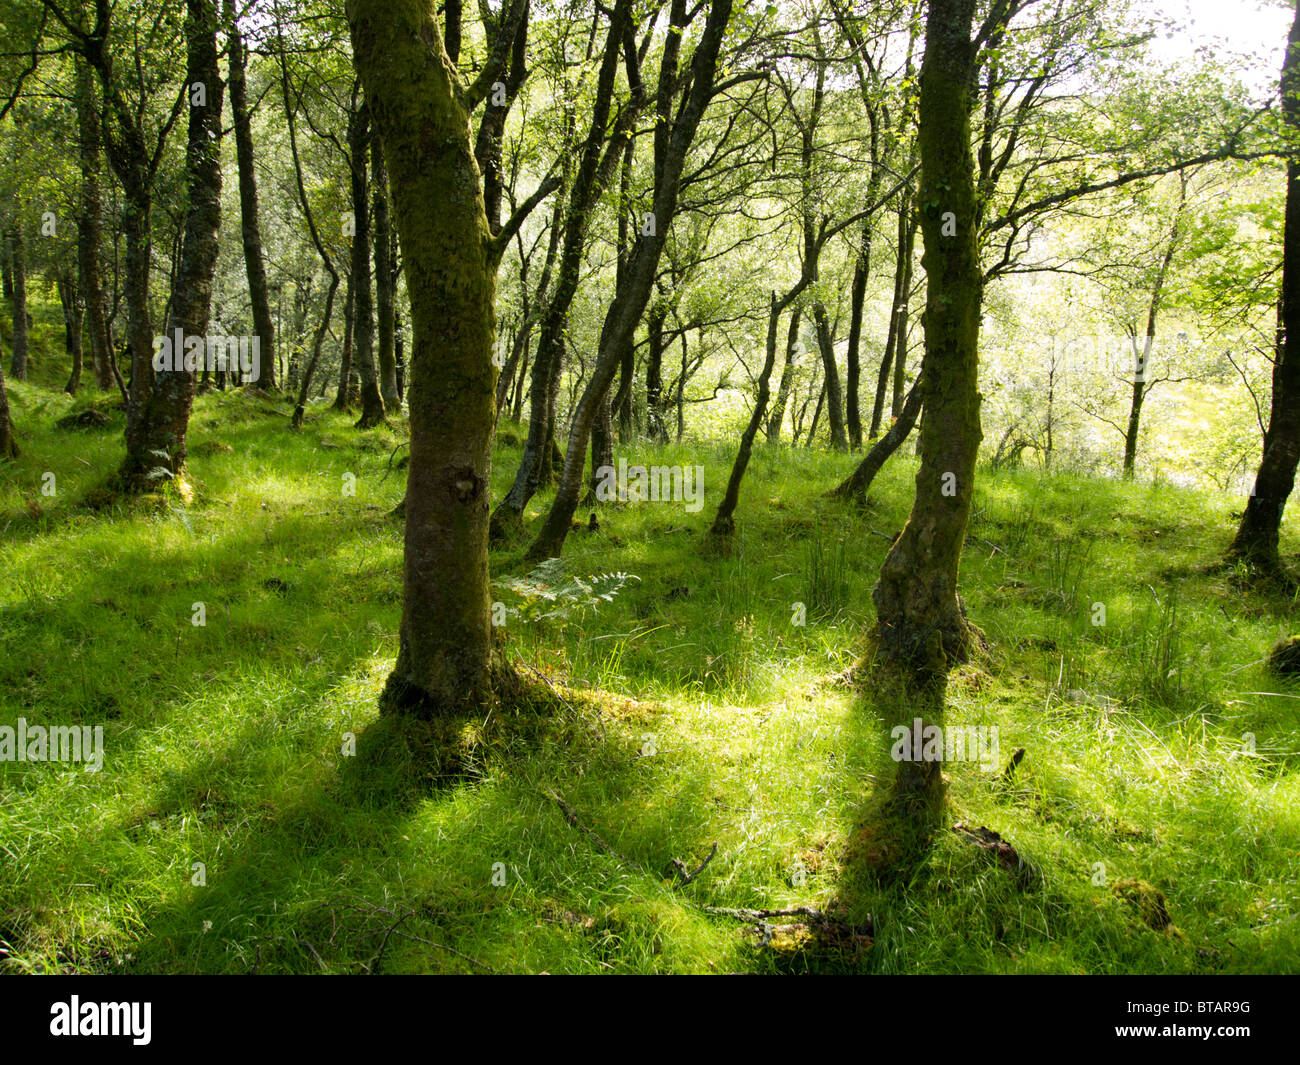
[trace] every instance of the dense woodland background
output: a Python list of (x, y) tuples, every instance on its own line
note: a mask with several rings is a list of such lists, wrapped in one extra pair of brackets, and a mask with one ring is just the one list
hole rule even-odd
[[(1300, 452), (1300, 365), (1287, 326), (1300, 318), (1300, 14), (1288, 3), (1258, 4), (1277, 36), (1242, 54), (1136, 0), (811, 0), (807, 2), (431, 0), (12, 0), (0, 17), (0, 343), (0, 720), (105, 726), (104, 768), (0, 760), (0, 966), (11, 971), (637, 971), (1294, 971), (1300, 932), (1295, 623), (1299, 545), (1285, 516)], [(891, 758), (893, 726), (997, 728), (997, 765)], [(600, 470), (620, 464), (700, 470), (703, 504), (598, 495)], [(178, 333), (256, 350), (254, 370), (154, 365), (160, 341)]]

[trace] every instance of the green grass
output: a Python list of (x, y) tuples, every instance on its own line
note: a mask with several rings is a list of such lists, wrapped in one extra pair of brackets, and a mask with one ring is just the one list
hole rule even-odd
[[(734, 444), (628, 449), (629, 462), (702, 463), (707, 505), (695, 515), (673, 504), (603, 506), (599, 532), (575, 531), (565, 550), (570, 574), (626, 571), (640, 577), (596, 610), (503, 627), (507, 650), (527, 678), (545, 677), (560, 695), (544, 718), (507, 709), (462, 780), (438, 780), (378, 723), (376, 699), (397, 649), (402, 529), (386, 515), (403, 493), (403, 473), (386, 471), (404, 428), (358, 433), (349, 419), (316, 406), (303, 433), (289, 432), (287, 406), (231, 394), (200, 397), (191, 426), (195, 501), (92, 510), (81, 503), (121, 459), (121, 413), (106, 430), (68, 433), (52, 423), (78, 405), (41, 384), (9, 386), (23, 457), (0, 468), (0, 723), (103, 724), (107, 751), (101, 773), (63, 764), (0, 763), (0, 947), (7, 972), (407, 971), (714, 972), (852, 968), (880, 973), (1300, 971), (1300, 693), (1266, 677), (1259, 660), (1295, 626), (1293, 605), (1241, 593), (1226, 573), (1201, 570), (1227, 546), (1232, 500), (1179, 489), (1025, 472), (981, 473), (961, 578), (967, 610), (992, 641), (990, 659), (956, 673), (948, 690), (948, 722), (999, 727), (1001, 757), (1028, 750), (1011, 784), (969, 762), (950, 764), (952, 819), (997, 829), (1040, 874), (1027, 890), (955, 834), (944, 835), (921, 874), (906, 885), (880, 886), (855, 867), (849, 844), (875, 790), (890, 774), (888, 728), (870, 699), (834, 683), (861, 653), (878, 567), (909, 506), (916, 459), (900, 454), (882, 475), (866, 511), (821, 498), (851, 468), (851, 457), (759, 449), (745, 483), (734, 551), (710, 552), (703, 537), (732, 462)], [(824, 905), (837, 896), (875, 922), (875, 946), (852, 961), (760, 951), (742, 923), (704, 908)], [(1164, 892), (1177, 932), (1153, 931), (1108, 887), (1121, 878), (1145, 880)], [(507, 488), (520, 449), (500, 440), (492, 472), (495, 498)], [(493, 554), (494, 573), (524, 575), (522, 541)], [(717, 856), (689, 886), (671, 881), (672, 858), (694, 869), (717, 843)], [(56, 496), (41, 495), (43, 473), (55, 474)], [(342, 755), (349, 732), (359, 738), (356, 758)], [(190, 624), (201, 601), (207, 625)]]

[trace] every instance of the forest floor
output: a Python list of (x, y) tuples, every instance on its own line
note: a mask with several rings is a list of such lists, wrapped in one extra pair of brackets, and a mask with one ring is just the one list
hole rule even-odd
[[(1295, 604), (1243, 589), (1230, 571), (1206, 569), (1228, 545), (1239, 500), (1190, 490), (1028, 471), (980, 472), (961, 581), (968, 612), (990, 638), (990, 655), (953, 675), (947, 723), (999, 729), (996, 762), (950, 762), (950, 822), (997, 831), (1028, 866), (1023, 876), (950, 831), (910, 883), (883, 885), (855, 864), (854, 835), (877, 784), (889, 782), (891, 734), (870, 699), (837, 681), (863, 650), (878, 567), (910, 504), (915, 464), (910, 447), (884, 470), (865, 509), (824, 499), (855, 458), (760, 448), (744, 485), (733, 551), (709, 551), (704, 536), (734, 457), (734, 444), (630, 449), (629, 462), (703, 465), (706, 505), (692, 514), (680, 503), (600, 506), (598, 532), (574, 531), (563, 557), (567, 575), (635, 574), (608, 602), (545, 619), (512, 614), (500, 631), (517, 669), (555, 693), (549, 713), (505, 707), (464, 742), (470, 762), (449, 781), (380, 726), (376, 699), (397, 651), (403, 528), (388, 513), (403, 493), (403, 425), (359, 433), (345, 415), (314, 406), (303, 433), (290, 432), (288, 404), (231, 393), (200, 396), (191, 425), (192, 504), (168, 487), (143, 505), (87, 506), (121, 458), (123, 417), (110, 398), (95, 401), (109, 421), (97, 430), (57, 429), (56, 420), (87, 405), (41, 385), (9, 385), (22, 458), (0, 468), (0, 724), (103, 725), (102, 770), (63, 763), (0, 762), (0, 969), (12, 972), (763, 972), (1300, 972), (1300, 693), (1266, 674), (1261, 660), (1295, 625)], [(781, 929), (708, 908), (832, 910), (855, 932), (834, 948)], [(494, 499), (505, 491), (520, 453), (520, 428), (502, 424), (493, 465)], [(493, 552), (494, 580), (525, 576), (524, 540)], [(1284, 554), (1297, 565), (1297, 532), (1285, 529)], [(1010, 778), (1002, 770), (1017, 747), (1026, 753)]]

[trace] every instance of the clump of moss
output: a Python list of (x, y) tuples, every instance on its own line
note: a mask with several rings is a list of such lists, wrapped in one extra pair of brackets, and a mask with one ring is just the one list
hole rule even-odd
[(1147, 882), (1135, 879), (1119, 879), (1112, 885), (1112, 893), (1135, 909), (1145, 924), (1157, 931), (1163, 931), (1172, 928), (1172, 922), (1168, 911), (1167, 900), (1162, 892)]

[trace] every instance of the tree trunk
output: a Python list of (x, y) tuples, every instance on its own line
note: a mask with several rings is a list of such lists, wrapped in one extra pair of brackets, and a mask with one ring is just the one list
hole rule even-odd
[(847, 452), (848, 440), (846, 436), (841, 386), (834, 349), (834, 339), (831, 333), (827, 313), (821, 300), (815, 300), (813, 307), (814, 317), (825, 377), (826, 403), (830, 427), (830, 436), (833, 449), (838, 452)]
[(387, 711), (410, 711), (428, 718), (481, 707), (494, 699), (494, 670), (488, 562), (489, 489), (492, 434), (495, 420), (495, 262), (478, 169), (473, 156), (461, 82), (446, 53), (432, 3), (427, 0), (348, 0), (347, 13), (356, 64), (384, 149), (411, 302), (413, 347), (408, 397), (411, 435), (405, 510), (404, 594), (398, 657), (380, 705)]
[(943, 679), (950, 665), (967, 659), (977, 634), (965, 619), (957, 595), (958, 568), (972, 497), (976, 458), (981, 437), (978, 383), (978, 350), (982, 289), (975, 223), (974, 166), (970, 148), (969, 97), (975, 53), (970, 33), (976, 0), (931, 0), (921, 76), (919, 140), (921, 163), (920, 194), (927, 290), (921, 397), (926, 413), (921, 432), (921, 462), (911, 516), (885, 559), (873, 598), (877, 607), (879, 651), (887, 662), (904, 667), (914, 680), (926, 683)]
[(187, 368), (187, 350), (176, 350), (174, 340), (178, 334), (187, 338), (206, 338), (213, 278), (217, 261), (221, 215), (221, 115), (224, 89), (219, 75), (216, 30), (218, 21), (215, 0), (186, 0), (187, 86), (204, 85), (205, 101), (190, 105), (186, 162), (188, 207), (185, 217), (180, 264), (165, 336), (173, 340), (172, 365), (154, 370), (150, 339), (144, 331), (148, 321), (148, 251), (147, 216), (133, 211), (132, 227), (137, 229), (129, 243), (135, 257), (128, 281), (133, 281), (132, 301), (145, 304), (132, 314), (132, 400), (128, 408), (127, 451), (118, 480), (127, 491), (140, 491), (158, 487), (156, 470), (165, 467), (184, 490), (188, 422), (195, 388), (195, 367)]
[(8, 402), (2, 365), (0, 368), (0, 460), (17, 458), (19, 454), (12, 423)]
[(11, 226), (9, 243), (12, 274), (12, 354), (10, 372), (14, 380), (26, 380), (29, 351), (29, 341), (25, 255), (23, 232), (23, 220), (24, 206), (19, 200)]
[(356, 427), (364, 429), (376, 426), (385, 420), (384, 401), (379, 389), (375, 360), (374, 340), (375, 336), (373, 293), (371, 278), (371, 224), (369, 206), (369, 180), (370, 120), (368, 104), (364, 102), (349, 116), (348, 141), (351, 158), (351, 194), (355, 225), (352, 247), (352, 271), (354, 300), (353, 331), (354, 361), (360, 377), (360, 395), (362, 411)]
[[(585, 249), (586, 228), (593, 205), (599, 197), (609, 176), (607, 165), (615, 158), (612, 146), (602, 166), (601, 149), (605, 142), (622, 41), (632, 28), (630, 0), (619, 0), (614, 9), (603, 52), (589, 131), (581, 151), (566, 210), (563, 243), (554, 290), (542, 319), (529, 389), (529, 427), (524, 449), (511, 487), (492, 515), (492, 535), (500, 537), (521, 523), (526, 504), (549, 477), (550, 456), (554, 443), (554, 414), (559, 391), (569, 311), (577, 291)], [(621, 153), (624, 141), (618, 140), (617, 149)]]
[[(644, 229), (628, 263), (626, 291), (617, 294), (603, 322), (595, 367), (573, 414), (560, 484), (543, 526), (527, 554), (530, 560), (559, 556), (579, 500), (587, 440), (600, 403), (612, 380), (624, 345), (635, 331), (649, 299), (669, 227), (675, 217), (682, 171), (692, 142), (712, 93), (721, 41), (730, 20), (733, 0), (713, 0), (704, 30), (692, 58), (685, 100), (671, 123), (656, 124), (655, 187), (651, 213), (654, 223), (649, 234)], [(658, 88), (660, 105), (675, 98), (678, 80), (676, 49), (682, 36), (670, 27), (685, 24), (685, 4), (674, 0)]]
[(372, 174), (375, 236), (374, 259), (378, 341), (378, 378), (381, 397), (385, 410), (399, 411), (401, 406), (397, 380), (395, 346), (395, 330), (396, 326), (394, 264), (389, 211), (389, 191), (381, 141), (377, 136), (372, 148)]
[[(724, 538), (733, 535), (735, 528), (734, 513), (737, 506), (740, 487), (752, 453), (753, 444), (765, 415), (770, 394), (770, 380), (775, 364), (779, 320), (783, 309), (799, 294), (793, 289), (783, 300), (778, 298), (775, 292), (771, 293), (766, 337), (765, 362), (758, 379), (758, 393), (750, 419), (742, 436), (737, 456), (732, 468), (724, 495), (710, 529), (710, 535)], [(794, 327), (790, 331), (791, 336), (798, 335)], [(792, 345), (787, 340), (787, 353)], [(804, 286), (802, 282), (797, 287), (800, 291)]]
[(820, 418), (824, 406), (827, 393), (826, 381), (823, 373), (823, 379), (819, 390), (818, 397), (805, 445), (806, 450), (812, 448)]
[[(904, 194), (900, 199), (898, 223), (898, 246), (891, 311), (887, 328), (886, 343), (878, 375), (871, 422), (868, 437), (874, 440), (879, 436), (883, 419), (884, 406), (890, 375), (896, 360), (900, 366), (905, 362), (906, 326), (915, 227), (909, 221), (909, 200)], [(900, 344), (903, 350), (899, 353)]]
[(336, 410), (347, 411), (351, 409), (350, 387), (353, 374), (353, 358), (355, 311), (355, 273), (349, 265), (346, 284), (344, 311), (344, 334), (340, 359), (340, 372), (336, 397), (333, 405)]
[(646, 396), (646, 413), (647, 435), (657, 443), (667, 443), (668, 435), (664, 417), (663, 378), (663, 359), (665, 351), (664, 328), (667, 312), (666, 302), (657, 302), (650, 310), (647, 319)]
[(94, 87), (93, 70), (78, 56), (76, 82), (79, 153), (81, 176), (78, 228), (78, 285), (86, 313), (86, 328), (89, 334), (92, 369), (97, 388), (102, 392), (114, 388), (103, 288), (99, 261), (102, 238), (102, 195), (100, 181), (102, 148), (100, 115)]
[(766, 427), (766, 438), (769, 444), (778, 444), (794, 377), (798, 344), (798, 332), (802, 311), (802, 307), (794, 306), (788, 328), (784, 362), (776, 399)]
[[(1279, 343), (1272, 376), (1273, 387), (1269, 423), (1255, 484), (1228, 554), (1230, 558), (1243, 561), (1265, 577), (1278, 578), (1284, 574), (1279, 551), (1280, 522), (1294, 484), (1297, 461), (1300, 457), (1300, 163), (1293, 157), (1287, 162), (1287, 189), (1284, 220), (1283, 264), (1279, 308)], [(1300, 131), (1300, 7), (1289, 33), (1281, 80), (1283, 120), (1292, 133)]]
[(69, 272), (59, 276), (57, 284), (65, 323), (65, 333), (66, 345), (72, 361), (71, 373), (63, 391), (74, 396), (80, 387), (83, 368), (83, 324), (84, 308), (77, 282)]
[[(846, 421), (850, 447), (856, 451), (862, 447), (862, 431), (859, 394), (860, 386), (860, 348), (861, 326), (867, 285), (869, 278), (874, 219), (869, 217), (863, 224), (861, 242), (855, 262), (850, 294), (850, 324), (846, 360)], [(875, 188), (868, 191), (869, 200), (874, 202), (879, 182)]]
[(1147, 381), (1156, 332), (1157, 320), (1162, 302), (1163, 290), (1179, 240), (1182, 217), (1186, 204), (1186, 178), (1180, 174), (1181, 193), (1168, 244), (1158, 269), (1148, 309), (1145, 337), (1139, 353), (1135, 337), (1133, 344), (1136, 363), (1132, 385), (1130, 410), (1125, 433), (1125, 448), (1123, 462), (1123, 476), (1127, 479), (1133, 478), (1143, 402), (1150, 387)]
[(241, 234), (255, 335), (259, 337), (260, 352), (259, 371), (253, 386), (268, 391), (277, 389), (276, 366), (277, 337), (271, 312), (260, 229), (259, 200), (254, 163), (254, 148), (246, 88), (245, 51), (235, 12), (234, 0), (225, 0), (224, 11), (229, 41), (229, 89), (235, 138), (241, 214)]
[(900, 416), (904, 401), (907, 363), (909, 351), (910, 311), (910, 301), (913, 284), (913, 253), (917, 224), (908, 198), (908, 218), (905, 237), (906, 255), (903, 265), (902, 289), (900, 295), (901, 300), (892, 324), (895, 334), (894, 348), (893, 385), (891, 404), (891, 415), (896, 418)]
[(880, 440), (876, 442), (853, 473), (830, 494), (838, 497), (865, 503), (874, 478), (883, 466), (905, 441), (914, 427), (921, 408), (921, 392), (917, 382), (913, 385), (900, 416)]
[[(629, 228), (629, 196), (636, 139), (629, 139), (624, 150), (620, 172), (617, 229), (616, 291), (626, 283), (626, 267), (630, 251)], [(635, 373), (635, 347), (630, 336), (620, 359), (619, 385), (613, 401), (618, 420), (620, 438), (625, 442), (630, 441), (634, 433), (633, 396), (633, 381)]]
[(601, 482), (602, 478), (598, 472), (602, 467), (612, 467), (614, 463), (614, 436), (612, 416), (612, 399), (608, 388), (604, 398), (599, 406), (591, 437), (591, 478), (588, 498), (594, 499), (597, 487)]

